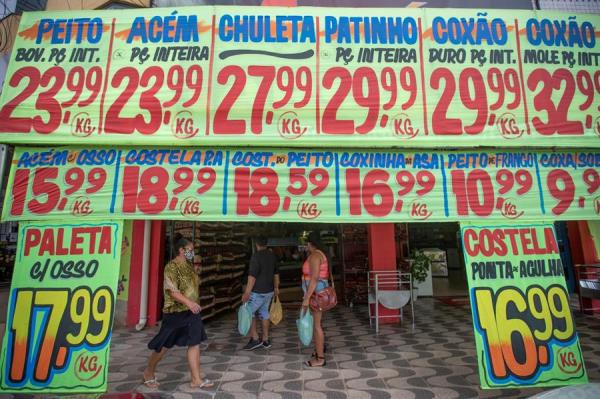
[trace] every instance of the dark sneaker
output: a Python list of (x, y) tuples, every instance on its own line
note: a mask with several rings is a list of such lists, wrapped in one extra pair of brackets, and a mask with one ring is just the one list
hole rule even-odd
[(256, 349), (262, 347), (263, 343), (259, 340), (250, 339), (249, 341), (243, 349), (248, 351)]
[(272, 345), (270, 340), (267, 340), (262, 342), (262, 346), (267, 349), (271, 348)]

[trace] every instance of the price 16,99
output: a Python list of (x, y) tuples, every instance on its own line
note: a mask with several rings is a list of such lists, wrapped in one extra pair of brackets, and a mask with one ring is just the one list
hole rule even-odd
[(569, 305), (568, 295), (563, 286), (555, 284), (544, 288), (534, 284), (524, 292), (515, 287), (503, 287), (495, 293), (489, 288), (476, 288), (474, 294), (474, 303), (478, 326), (483, 332), (482, 337), (486, 354), (490, 361), (491, 369), (487, 371), (497, 380), (506, 380), (512, 377), (522, 380), (527, 380), (534, 377), (539, 369), (548, 366), (553, 356), (553, 342), (569, 346), (575, 335), (575, 329)]

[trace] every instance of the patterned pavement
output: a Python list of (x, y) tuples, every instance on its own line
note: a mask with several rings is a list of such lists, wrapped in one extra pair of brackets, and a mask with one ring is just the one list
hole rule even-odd
[[(271, 350), (259, 349), (249, 353), (240, 349), (248, 341), (238, 335), (233, 315), (210, 321), (206, 326), (209, 337), (208, 348), (202, 353), (202, 368), (207, 377), (215, 380), (215, 387), (207, 390), (192, 390), (187, 385), (189, 378), (184, 348), (177, 348), (168, 353), (159, 367), (157, 378), (161, 382), (160, 391), (152, 391), (139, 385), (148, 353), (145, 345), (157, 330), (153, 328), (138, 332), (121, 330), (114, 333), (111, 349), (112, 360), (109, 371), (109, 392), (113, 393), (134, 391), (151, 394), (146, 397), (186, 399), (217, 398), (303, 399), (372, 398), (424, 399), (435, 398), (453, 399), (480, 398), (523, 398), (540, 393), (541, 389), (513, 390), (481, 390), (478, 386), (479, 382), (469, 306), (454, 306), (429, 298), (420, 298), (416, 303), (416, 322), (413, 330), (410, 321), (410, 316), (405, 313), (405, 325), (383, 325), (378, 336), (369, 327), (365, 307), (348, 308), (340, 305), (325, 318), (326, 340), (328, 344), (327, 367), (320, 369), (308, 369), (302, 364), (310, 355), (312, 349), (299, 346), (294, 320), (297, 316), (297, 307), (284, 308), (284, 321), (273, 329)], [(600, 382), (600, 317), (575, 316), (590, 382)]]

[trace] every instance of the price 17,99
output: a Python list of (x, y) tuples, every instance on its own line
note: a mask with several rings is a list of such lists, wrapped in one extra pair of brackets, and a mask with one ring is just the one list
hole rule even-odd
[(6, 356), (9, 382), (16, 385), (24, 384), (28, 381), (39, 384), (45, 384), (50, 381), (54, 372), (66, 368), (71, 358), (71, 351), (84, 346), (90, 349), (104, 346), (108, 342), (112, 325), (114, 296), (111, 290), (105, 286), (97, 289), (93, 292), (87, 287), (80, 287), (73, 290), (67, 289), (18, 289), (14, 295), (14, 302), (8, 320), (9, 343)]

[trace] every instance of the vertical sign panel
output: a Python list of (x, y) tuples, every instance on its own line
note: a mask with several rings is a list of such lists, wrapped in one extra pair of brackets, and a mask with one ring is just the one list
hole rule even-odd
[(107, 387), (109, 351), (121, 251), (122, 221), (93, 223), (40, 223), (24, 222), (20, 224), (17, 254), (9, 301), (6, 331), (3, 344), (0, 375), (0, 389), (5, 392), (105, 392)]
[(481, 225), (461, 223), (461, 232), (466, 264), (479, 366), (480, 381), (483, 388), (495, 388), (525, 386), (552, 386), (587, 383), (588, 379), (571, 310), (553, 223), (538, 222), (531, 224), (515, 224), (507, 225), (488, 223)]

